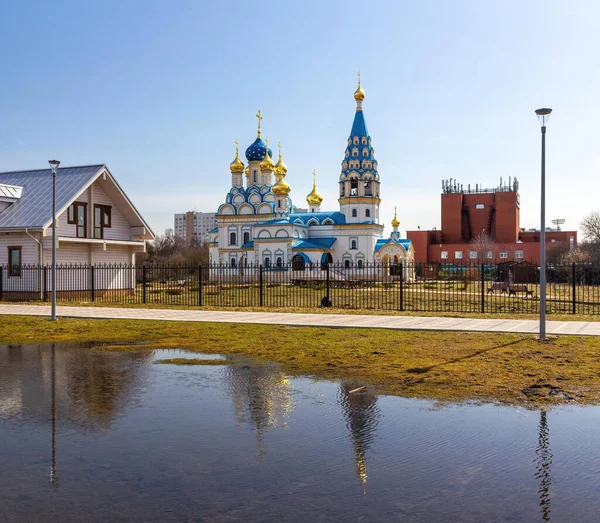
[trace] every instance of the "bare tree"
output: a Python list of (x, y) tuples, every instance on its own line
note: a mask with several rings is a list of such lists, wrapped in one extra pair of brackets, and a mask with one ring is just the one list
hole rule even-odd
[(487, 254), (489, 251), (493, 251), (494, 243), (490, 236), (485, 231), (481, 231), (471, 242), (471, 244), (476, 251), (478, 255), (478, 259), (482, 262), (487, 259)]
[(583, 220), (580, 225), (584, 238), (590, 242), (596, 244), (600, 244), (600, 212), (594, 211), (587, 215)]
[(143, 256), (136, 258), (136, 263), (150, 263), (194, 266), (207, 264), (209, 259), (208, 250), (208, 246), (195, 241), (188, 245), (182, 237), (174, 235), (172, 229), (167, 229), (164, 235), (157, 236), (154, 241), (147, 243), (147, 253)]

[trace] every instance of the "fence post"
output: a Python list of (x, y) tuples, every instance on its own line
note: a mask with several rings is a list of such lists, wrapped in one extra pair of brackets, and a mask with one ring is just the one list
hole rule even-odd
[(263, 305), (263, 265), (261, 264), (259, 268), (259, 306), (262, 307)]
[(481, 313), (484, 314), (485, 312), (485, 264), (486, 263), (482, 262), (481, 267)]
[(402, 261), (399, 262), (400, 280), (400, 311), (404, 311), (403, 294), (403, 282), (404, 278), (403, 263)]
[(91, 301), (94, 302), (95, 300), (95, 269), (94, 265), (90, 265), (91, 277)]
[(576, 315), (576, 265), (573, 261), (572, 266), (572, 313)]
[(147, 266), (143, 265), (142, 270), (142, 279), (143, 299), (143, 304), (146, 304), (146, 296), (147, 292), (146, 285), (146, 267)]
[(48, 283), (47, 266), (43, 266), (43, 272), (42, 276), (43, 280), (43, 300), (45, 303), (48, 299)]
[[(2, 301), (3, 297), (3, 268), (0, 264), (0, 301)], [(10, 264), (10, 259), (9, 262)]]
[(327, 261), (326, 266), (326, 293), (327, 303), (329, 306), (330, 300), (330, 265), (329, 261)]
[(203, 304), (202, 283), (202, 267), (200, 264), (198, 267), (198, 282), (199, 292), (198, 301), (200, 308)]

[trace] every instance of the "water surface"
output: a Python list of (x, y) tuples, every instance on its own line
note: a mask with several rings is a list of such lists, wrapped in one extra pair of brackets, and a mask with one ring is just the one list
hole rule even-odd
[(152, 364), (157, 359), (200, 356), (176, 350), (108, 352), (86, 345), (0, 346), (0, 521), (385, 521), (597, 521), (600, 513), (600, 463), (599, 408), (564, 408), (543, 412), (487, 405), (437, 406), (431, 402), (376, 395), (372, 390), (350, 393), (360, 382), (332, 382), (288, 377), (277, 364), (260, 364), (230, 355), (236, 364), (220, 366), (181, 366)]

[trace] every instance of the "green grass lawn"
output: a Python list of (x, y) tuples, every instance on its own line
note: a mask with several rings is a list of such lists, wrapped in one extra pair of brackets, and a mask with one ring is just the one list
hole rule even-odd
[[(149, 350), (155, 348), (183, 348), (202, 353), (217, 354), (244, 354), (256, 359), (279, 362), (290, 375), (308, 375), (327, 379), (350, 378), (358, 382), (372, 385), (381, 393), (446, 401), (496, 401), (504, 403), (532, 405), (561, 403), (568, 401), (584, 404), (597, 403), (600, 397), (600, 338), (565, 336), (540, 345), (533, 336), (508, 334), (401, 331), (374, 329), (342, 329), (277, 326), (170, 322), (139, 320), (108, 320), (62, 319), (55, 324), (44, 318), (10, 316), (3, 316), (0, 322), (0, 341), (6, 344), (30, 344), (67, 341), (107, 342), (109, 346), (100, 350)], [(145, 342), (144, 348), (127, 345), (134, 342)]]

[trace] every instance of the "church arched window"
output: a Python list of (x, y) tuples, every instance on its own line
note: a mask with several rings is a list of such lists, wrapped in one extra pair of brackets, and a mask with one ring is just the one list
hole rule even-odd
[(346, 269), (350, 268), (350, 260), (347, 259), (344, 261), (344, 265)]
[(353, 239), (352, 241), (351, 239), (351, 248), (352, 250), (356, 250), (357, 248), (357, 240)]
[(243, 237), (243, 242), (244, 244), (249, 243), (250, 239), (250, 233), (248, 232), (244, 232)]
[(364, 148), (363, 151), (363, 156), (366, 157), (367, 157), (369, 152), (368, 149), (369, 148)]
[(362, 144), (365, 145), (367, 144), (367, 139), (368, 138), (364, 137), (362, 139)]
[(270, 268), (271, 264), (271, 261), (269, 257), (265, 257), (264, 260), (264, 265), (266, 268)]
[(370, 217), (370, 209), (366, 209), (365, 214), (365, 215), (367, 218)]
[(363, 268), (363, 261), (364, 260), (360, 259), (358, 261), (358, 268), (361, 269)]
[(237, 242), (237, 236), (235, 232), (231, 232), (230, 235), (230, 242), (229, 240), (230, 245), (235, 245)]
[(236, 267), (236, 260), (235, 258), (231, 258), (230, 260), (230, 264), (232, 268)]
[(357, 217), (357, 209), (353, 208), (355, 209), (352, 209), (352, 217)]
[(356, 148), (355, 147), (352, 151), (352, 156), (354, 157), (358, 157), (358, 149)]
[(283, 261), (282, 257), (277, 257), (276, 263), (277, 267), (282, 267), (283, 265)]
[(353, 143), (356, 145), (359, 143), (359, 139), (358, 137), (354, 137)]

